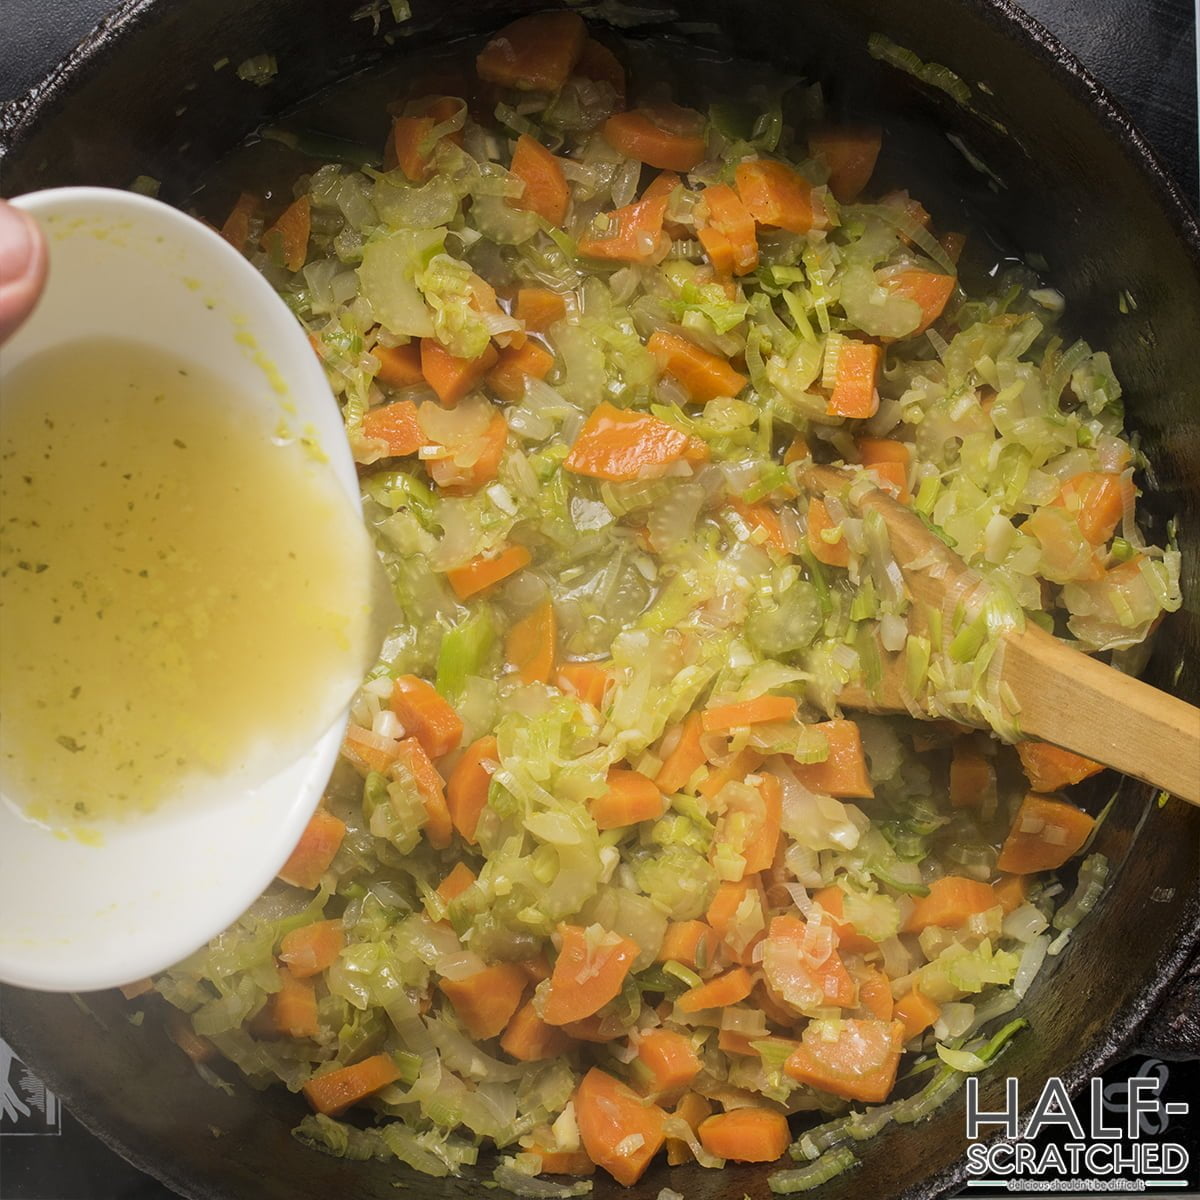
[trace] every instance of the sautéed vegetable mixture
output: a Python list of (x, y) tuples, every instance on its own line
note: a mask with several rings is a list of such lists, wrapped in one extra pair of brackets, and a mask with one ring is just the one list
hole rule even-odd
[[(433, 1176), (457, 1172), (494, 1144), (496, 1182), (519, 1196), (583, 1195), (597, 1167), (629, 1186), (664, 1152), (668, 1164), (799, 1160), (770, 1178), (776, 1192), (804, 1191), (855, 1163), (854, 1142), (933, 1111), (1025, 1024), (1012, 1011), (1103, 890), (1108, 863), (1086, 847), (1097, 821), (1063, 792), (1101, 767), (1045, 744), (1006, 745), (1020, 722), (986, 670), (998, 629), (1028, 619), (1091, 651), (1126, 651), (1179, 603), (1177, 554), (1145, 543), (1134, 520), (1136, 452), (1122, 432), (1121, 392), (1106, 354), (1055, 333), (1062, 297), (1016, 267), (965, 294), (955, 269), (965, 238), (935, 225), (917, 197), (872, 186), (881, 131), (823, 122), (812, 88), (786, 121), (778, 94), (696, 110), (628, 91), (622, 57), (568, 12), (523, 17), (482, 47), (471, 80), (419, 82), (396, 104), (381, 166), (315, 161), (287, 204), (243, 194), (222, 232), (268, 274), (303, 323), (342, 403), (369, 521), (404, 615), (355, 701), (338, 772), (278, 882), (234, 927), (152, 984), (174, 1007), (173, 1035), (199, 1063), (220, 1054), (260, 1087), (280, 1081), (312, 1106), (296, 1135), (337, 1156), (395, 1158)], [(911, 506), (996, 588), (1003, 600), (917, 625), (882, 523), (853, 504), (872, 485)], [(871, 687), (894, 655), (902, 655), (912, 710), (938, 719), (842, 712), (837, 696), (849, 684)], [(848, 492), (819, 498), (803, 482), (811, 462), (846, 464)], [(1067, 886), (1052, 872), (1081, 856)]]

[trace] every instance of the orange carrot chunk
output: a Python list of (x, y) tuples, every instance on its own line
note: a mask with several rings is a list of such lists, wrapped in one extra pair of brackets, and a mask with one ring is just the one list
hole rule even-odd
[(126, 1000), (131, 1001), (156, 989), (153, 979), (149, 977), (145, 977), (124, 985), (120, 985), (119, 989)]
[(317, 888), (323, 875), (334, 859), (346, 833), (346, 827), (343, 822), (323, 809), (318, 809), (310, 819), (299, 842), (278, 874), (279, 878), (291, 885), (311, 890)]
[(787, 1119), (782, 1113), (762, 1108), (744, 1107), (709, 1117), (702, 1122), (698, 1131), (698, 1137), (705, 1150), (712, 1154), (732, 1161), (757, 1163), (774, 1162), (785, 1152), (791, 1140)]
[(899, 1021), (848, 1019), (810, 1021), (803, 1032), (801, 1044), (786, 1062), (784, 1069), (791, 1078), (842, 1098), (878, 1104), (886, 1099), (894, 1084), (904, 1039), (904, 1025)]
[(648, 1093), (657, 1096), (677, 1094), (695, 1079), (701, 1068), (701, 1063), (689, 1039), (681, 1033), (664, 1029), (657, 1029), (645, 1034), (638, 1042), (638, 1059), (650, 1073)]
[(543, 1011), (544, 1020), (553, 1025), (562, 1026), (593, 1015), (618, 994), (630, 969), (641, 951), (635, 942), (595, 925), (585, 928), (565, 924), (561, 929), (562, 944), (552, 973)]
[(689, 172), (705, 158), (707, 144), (700, 133), (676, 132), (663, 128), (655, 119), (659, 114), (649, 109), (637, 109), (612, 116), (604, 124), (602, 130), (605, 140), (622, 155), (661, 169), (679, 172)]
[[(744, 870), (749, 874), (768, 870), (774, 862), (781, 835), (782, 809), (782, 788), (777, 776), (763, 775), (757, 790), (758, 806), (752, 814), (748, 834), (741, 852), (745, 862)], [(736, 803), (730, 806), (729, 812), (739, 811)]]
[(557, 686), (565, 693), (576, 695), (580, 700), (598, 709), (602, 709), (607, 692), (613, 681), (611, 676), (604, 668), (592, 663), (580, 662), (578, 663), (565, 663), (558, 668), (556, 679)]
[[(849, 548), (840, 532), (840, 527), (835, 525), (823, 500), (816, 497), (809, 498), (807, 513), (807, 543), (814, 557), (820, 562), (830, 566), (845, 567), (849, 565), (850, 557)], [(836, 540), (830, 541), (824, 535), (837, 529), (839, 534)]]
[(371, 770), (384, 775), (396, 760), (399, 754), (398, 743), (395, 739), (380, 736), (367, 729), (351, 724), (347, 728), (341, 752), (358, 770), (365, 777)]
[(858, 988), (859, 1005), (870, 1012), (874, 1018), (882, 1020), (892, 1020), (894, 1009), (894, 1001), (889, 977), (880, 969), (873, 967), (867, 967), (860, 978)]
[(562, 296), (546, 288), (532, 287), (518, 289), (513, 315), (525, 324), (527, 329), (534, 332), (544, 332), (566, 315), (566, 305)]
[[(635, 202), (601, 215), (590, 230), (580, 237), (577, 244), (580, 255), (596, 259), (644, 264), (654, 264), (662, 261), (670, 250), (671, 240), (663, 228), (667, 203), (666, 196), (656, 196)], [(598, 222), (603, 222), (603, 228), (596, 229)]]
[(829, 749), (828, 757), (821, 763), (796, 764), (794, 770), (799, 781), (811, 791), (840, 798), (873, 798), (874, 793), (858, 726), (852, 720), (836, 719), (815, 726), (825, 735)]
[(262, 235), (260, 246), (273, 258), (277, 258), (288, 271), (295, 272), (302, 268), (306, 260), (311, 227), (311, 205), (310, 198), (306, 193), (294, 201)]
[(796, 233), (805, 233), (816, 223), (811, 184), (790, 166), (775, 160), (760, 159), (738, 164), (735, 173), (736, 188), (741, 201), (758, 225), (781, 228)]
[(852, 204), (865, 188), (874, 170), (881, 147), (881, 130), (877, 127), (820, 129), (809, 136), (809, 153), (823, 159), (829, 171), (828, 185), (835, 198), (842, 204)]
[(510, 167), (511, 173), (524, 182), (524, 189), (521, 195), (508, 201), (513, 207), (535, 213), (553, 226), (561, 226), (565, 219), (570, 197), (567, 181), (557, 158), (537, 140), (527, 134), (521, 134), (517, 140)]
[(888, 278), (886, 286), (890, 293), (915, 301), (921, 309), (920, 324), (907, 336), (914, 337), (923, 332), (941, 316), (956, 286), (956, 279), (952, 276), (924, 271), (914, 268), (897, 272)]
[(1095, 825), (1094, 819), (1072, 805), (1030, 792), (1024, 797), (997, 861), (998, 870), (1015, 874), (1025, 874), (1056, 869), (1081, 849)]
[(903, 1023), (903, 1041), (907, 1043), (933, 1025), (940, 1015), (940, 1005), (926, 997), (916, 987), (894, 1003), (894, 1018)]
[(428, 683), (414, 675), (402, 675), (394, 681), (389, 706), (401, 722), (409, 735), (415, 737), (430, 758), (439, 758), (457, 748), (461, 741), (464, 725), (456, 710)]
[(893, 484), (898, 491), (900, 501), (906, 503), (911, 499), (908, 478), (911, 456), (907, 445), (897, 440), (864, 437), (858, 440), (858, 445), (862, 464), (870, 468), (881, 478)]
[(614, 52), (603, 43), (593, 38), (588, 38), (585, 42), (582, 52), (574, 70), (575, 75), (600, 83), (607, 83), (612, 89), (620, 105), (624, 104), (626, 93), (626, 79), (625, 70)]
[(690, 920), (668, 923), (664, 938), (657, 957), (658, 962), (676, 961), (694, 971), (704, 971), (711, 965), (717, 952), (719, 941), (713, 929), (703, 921)]
[(501, 1048), (512, 1057), (522, 1062), (544, 1061), (559, 1057), (566, 1052), (570, 1044), (570, 1037), (560, 1028), (550, 1025), (537, 1015), (532, 999), (517, 1010), (511, 1019), (500, 1041)]
[(403, 346), (389, 347), (377, 344), (370, 353), (380, 361), (380, 367), (375, 380), (394, 388), (402, 388), (417, 385), (425, 381), (421, 369), (421, 349), (419, 341), (413, 341)]
[(465, 978), (457, 980), (440, 979), (437, 986), (449, 1000), (463, 1026), (474, 1039), (483, 1040), (498, 1036), (505, 1028), (519, 1007), (527, 981), (525, 974), (518, 965), (503, 963), (488, 967)]
[(458, 862), (438, 885), (436, 892), (442, 899), (448, 903), (464, 893), (476, 882), (477, 876), (464, 862)]
[(526, 378), (544, 379), (554, 365), (554, 356), (537, 342), (527, 341), (519, 347), (510, 347), (502, 352), (496, 365), (487, 373), (486, 380), (489, 388), (506, 403), (518, 403), (524, 396)]
[(864, 935), (859, 934), (852, 925), (844, 921), (844, 905), (845, 893), (836, 885), (822, 888), (814, 892), (812, 897), (825, 912), (825, 922), (831, 925), (837, 938), (839, 949), (849, 953), (868, 953), (877, 949), (877, 943)]
[(419, 741), (414, 737), (409, 737), (398, 743), (399, 756), (397, 761), (407, 768), (414, 780), (426, 814), (426, 822), (423, 828), (430, 845), (437, 849), (443, 849), (450, 845), (453, 829), (445, 797), (442, 778), (433, 765)]
[[(764, 948), (764, 972), (769, 994), (779, 1003), (800, 1009), (811, 1001), (806, 994), (810, 987), (816, 990), (819, 1003), (846, 1008), (856, 1007), (858, 1000), (857, 987), (836, 950), (820, 966), (807, 966), (802, 958), (808, 928), (803, 920), (788, 916), (776, 916), (771, 920)], [(802, 977), (796, 993), (789, 991), (797, 971), (807, 973), (807, 987)]]
[(912, 910), (902, 926), (902, 933), (918, 933), (928, 927), (959, 928), (974, 914), (985, 912), (999, 904), (989, 883), (958, 876), (946, 876), (930, 884), (928, 896), (916, 898)]
[(344, 933), (341, 920), (326, 920), (312, 923), (291, 931), (284, 936), (280, 944), (279, 958), (295, 978), (304, 979), (321, 973), (336, 961), (345, 943)]
[(613, 481), (621, 482), (659, 475), (666, 466), (678, 460), (705, 461), (708, 456), (708, 446), (655, 416), (616, 408), (606, 401), (600, 403), (590, 414), (564, 462), (565, 468), (573, 473)]
[(445, 457), (425, 460), (425, 466), (430, 478), (447, 495), (466, 495), (474, 492), (497, 477), (500, 464), (507, 444), (508, 427), (502, 413), (496, 412), (480, 435), (459, 447)]
[(1065, 787), (1078, 783), (1104, 769), (1102, 764), (1047, 743), (1031, 741), (1017, 743), (1017, 751), (1024, 771), (1034, 792), (1043, 793), (1058, 791)]
[[(695, 1134), (703, 1120), (712, 1114), (712, 1105), (707, 1099), (695, 1092), (689, 1092), (680, 1101), (675, 1110), (675, 1114), (688, 1124)], [(676, 1166), (693, 1160), (693, 1155), (687, 1142), (681, 1138), (668, 1138), (666, 1142), (668, 1165)]]
[(630, 1088), (598, 1068), (591, 1068), (580, 1084), (575, 1095), (575, 1111), (581, 1140), (590, 1159), (627, 1187), (637, 1182), (663, 1145), (666, 1114), (659, 1106), (641, 1098)]
[(524, 546), (507, 546), (493, 557), (479, 555), (462, 566), (446, 571), (447, 579), (459, 599), (464, 599), (483, 591), (527, 566), (533, 560), (530, 553)]
[(420, 344), (422, 373), (444, 407), (455, 408), (459, 401), (478, 385), (486, 374), (498, 362), (498, 353), (490, 344), (481, 355), (473, 359), (460, 358), (453, 355), (434, 338), (423, 338)]
[(1020, 875), (1005, 875), (996, 880), (992, 885), (997, 901), (1001, 906), (1006, 915), (1026, 902), (1028, 894), (1028, 880), (1026, 876)]
[(691, 1013), (713, 1008), (723, 1008), (737, 1003), (749, 996), (753, 985), (749, 972), (743, 967), (739, 967), (698, 986), (686, 990), (678, 998), (677, 1003), (682, 1012)]
[(753, 699), (705, 709), (702, 714), (703, 731), (707, 733), (721, 732), (736, 728), (767, 722), (795, 720), (798, 709), (797, 701), (791, 697), (763, 695)]
[(260, 202), (257, 197), (249, 193), (241, 193), (220, 230), (221, 236), (232, 246), (241, 253), (245, 252), (249, 241), (251, 224), (257, 214)]
[(664, 330), (653, 332), (646, 346), (658, 359), (663, 369), (680, 383), (694, 402), (705, 403), (719, 397), (736, 397), (749, 383), (748, 377), (734, 370), (725, 359), (706, 350), (685, 338)]
[(990, 760), (959, 738), (953, 746), (949, 777), (949, 786), (951, 805), (956, 808), (994, 806), (996, 791), (995, 768)]
[(879, 402), (876, 386), (880, 357), (880, 347), (843, 338), (840, 344), (836, 361), (835, 382), (827, 406), (827, 415), (851, 418), (870, 418), (878, 409)]
[(679, 735), (672, 750), (666, 755), (655, 781), (659, 789), (666, 794), (670, 795), (683, 789), (707, 760), (701, 741), (703, 730), (703, 721), (700, 713), (693, 711), (687, 715), (679, 729)]
[(584, 1150), (550, 1150), (534, 1144), (525, 1152), (539, 1156), (540, 1162), (540, 1173), (552, 1175), (589, 1176), (595, 1174), (596, 1166)]
[(666, 800), (653, 780), (634, 770), (613, 767), (609, 771), (607, 777), (607, 792), (589, 802), (589, 812), (600, 830), (620, 828), (647, 820), (655, 820), (662, 816), (666, 806)]
[(362, 433), (366, 439), (384, 442), (388, 456), (399, 457), (415, 454), (425, 440), (418, 421), (416, 405), (409, 401), (398, 401), (367, 411), (362, 422)]
[(515, 668), (522, 683), (548, 683), (553, 670), (556, 644), (556, 623), (553, 602), (546, 600), (530, 614), (513, 625), (505, 637), (505, 660)]
[(375, 1092), (397, 1081), (400, 1077), (400, 1072), (390, 1055), (380, 1053), (355, 1064), (314, 1077), (302, 1089), (309, 1102), (316, 1111), (331, 1116), (335, 1116)]
[(585, 23), (577, 14), (561, 11), (540, 13), (520, 18), (506, 26), (488, 42), (476, 59), (476, 69), (481, 79), (505, 87), (525, 91), (557, 92), (563, 87), (581, 57), (587, 35)]
[(1109, 472), (1084, 472), (1066, 481), (1061, 487), (1059, 496), (1051, 503), (1064, 506), (1073, 513), (1085, 538), (1094, 545), (1104, 545), (1110, 540), (1123, 518), (1127, 501), (1131, 506), (1135, 497), (1132, 480)]
[(291, 1038), (315, 1037), (320, 1031), (314, 985), (306, 979), (298, 978), (282, 967), (279, 971), (280, 988), (269, 997), (268, 1006), (270, 1026), (274, 1032)]
[(729, 507), (739, 516), (750, 532), (752, 542), (766, 548), (781, 556), (787, 556), (792, 553), (793, 543), (787, 534), (775, 510), (768, 505), (760, 502), (750, 503), (735, 498), (729, 501)]
[[(744, 275), (756, 270), (759, 258), (756, 222), (737, 192), (726, 184), (719, 184), (706, 188), (703, 193), (704, 217), (697, 234), (719, 274)], [(713, 234), (718, 235), (713, 247), (708, 243)]]

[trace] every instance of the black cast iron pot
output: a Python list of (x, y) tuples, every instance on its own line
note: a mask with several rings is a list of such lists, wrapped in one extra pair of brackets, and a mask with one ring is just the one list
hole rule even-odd
[[(884, 168), (932, 203), (939, 226), (985, 229), (1001, 248), (1044, 256), (1049, 276), (1068, 296), (1071, 330), (1110, 350), (1154, 472), (1142, 481), (1153, 521), (1178, 517), (1186, 604), (1162, 629), (1146, 673), (1151, 681), (1195, 703), (1200, 700), (1200, 415), (1196, 365), (1200, 328), (1200, 230), (1141, 140), (1069, 54), (1001, 0), (628, 0), (596, 7), (637, 36), (666, 35), (703, 49), (767, 62), (823, 82), (836, 110), (881, 114), (892, 153)], [(493, 29), (519, 13), (546, 6), (536, 0), (421, 0), (393, 46), (351, 15), (361, 0), (134, 0), (91, 36), (40, 88), (6, 114), (0, 131), (5, 194), (64, 184), (127, 185), (139, 173), (162, 178), (166, 199), (186, 199), (216, 161), (261, 122), (359, 68)], [(231, 1096), (203, 1084), (153, 1022), (134, 1029), (116, 992), (90, 996), (85, 1012), (70, 999), (3, 989), (4, 1035), (82, 1120), (129, 1159), (190, 1198), (392, 1200), (396, 1183), (425, 1198), (478, 1195), (479, 1179), (433, 1180), (388, 1163), (344, 1163), (307, 1150), (289, 1136), (303, 1104), (282, 1090), (258, 1094), (239, 1082)], [(1070, 947), (1037, 982), (1023, 1010), (1032, 1024), (981, 1088), (984, 1108), (1001, 1107), (1004, 1075), (1019, 1076), (1028, 1105), (1051, 1074), (1075, 1088), (1135, 1043), (1168, 1055), (1197, 1054), (1195, 998), (1159, 1008), (1200, 942), (1200, 812), (1172, 799), (1159, 806), (1146, 787), (1104, 775), (1093, 799), (1116, 788), (1116, 800), (1096, 844), (1116, 865), (1109, 894)], [(928, 1121), (895, 1129), (862, 1151), (862, 1166), (823, 1188), (824, 1197), (933, 1197), (953, 1190), (964, 1181), (962, 1094)], [(769, 1195), (764, 1168), (732, 1167), (720, 1172), (657, 1166), (630, 1193), (598, 1178), (594, 1195), (651, 1198), (669, 1184), (692, 1200)], [(970, 108), (868, 57), (865, 41), (876, 30), (979, 85)], [(254, 88), (212, 65), (266, 52), (276, 54), (280, 73), (268, 88)], [(970, 167), (946, 134), (966, 145), (997, 176), (994, 181)]]

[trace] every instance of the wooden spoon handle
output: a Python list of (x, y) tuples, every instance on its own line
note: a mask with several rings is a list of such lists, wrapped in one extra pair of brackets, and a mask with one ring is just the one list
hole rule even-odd
[(1010, 687), (1021, 709), (1016, 718), (1023, 733), (1068, 749), (1161, 788), (1190, 803), (1200, 805), (1200, 709), (1091, 658), (1058, 641), (1034, 625), (1005, 636), (1000, 677)]

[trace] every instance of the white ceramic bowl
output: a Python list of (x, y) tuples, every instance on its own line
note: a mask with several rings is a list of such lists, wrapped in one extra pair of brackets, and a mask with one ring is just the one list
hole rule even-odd
[[(105, 825), (95, 845), (30, 822), (8, 801), (0, 802), (0, 980), (44, 990), (91, 990), (133, 981), (182, 959), (237, 918), (271, 880), (297, 843), (330, 775), (345, 723), (345, 711), (301, 759), (258, 787), (214, 790), (211, 799)], [(148, 342), (182, 361), (200, 362), (241, 394), (264, 393), (263, 365), (284, 388), (298, 423), (311, 425), (348, 504), (358, 511), (356, 475), (334, 398), (298, 323), (262, 276), (216, 233), (164, 204), (132, 193), (96, 188), (71, 188), (31, 194), (14, 202), (37, 220), (49, 238), (50, 268), (48, 287), (34, 314), (0, 353), (0, 397), (4, 378), (31, 356), (68, 340), (110, 337)], [(346, 682), (344, 703), (354, 689)]]

